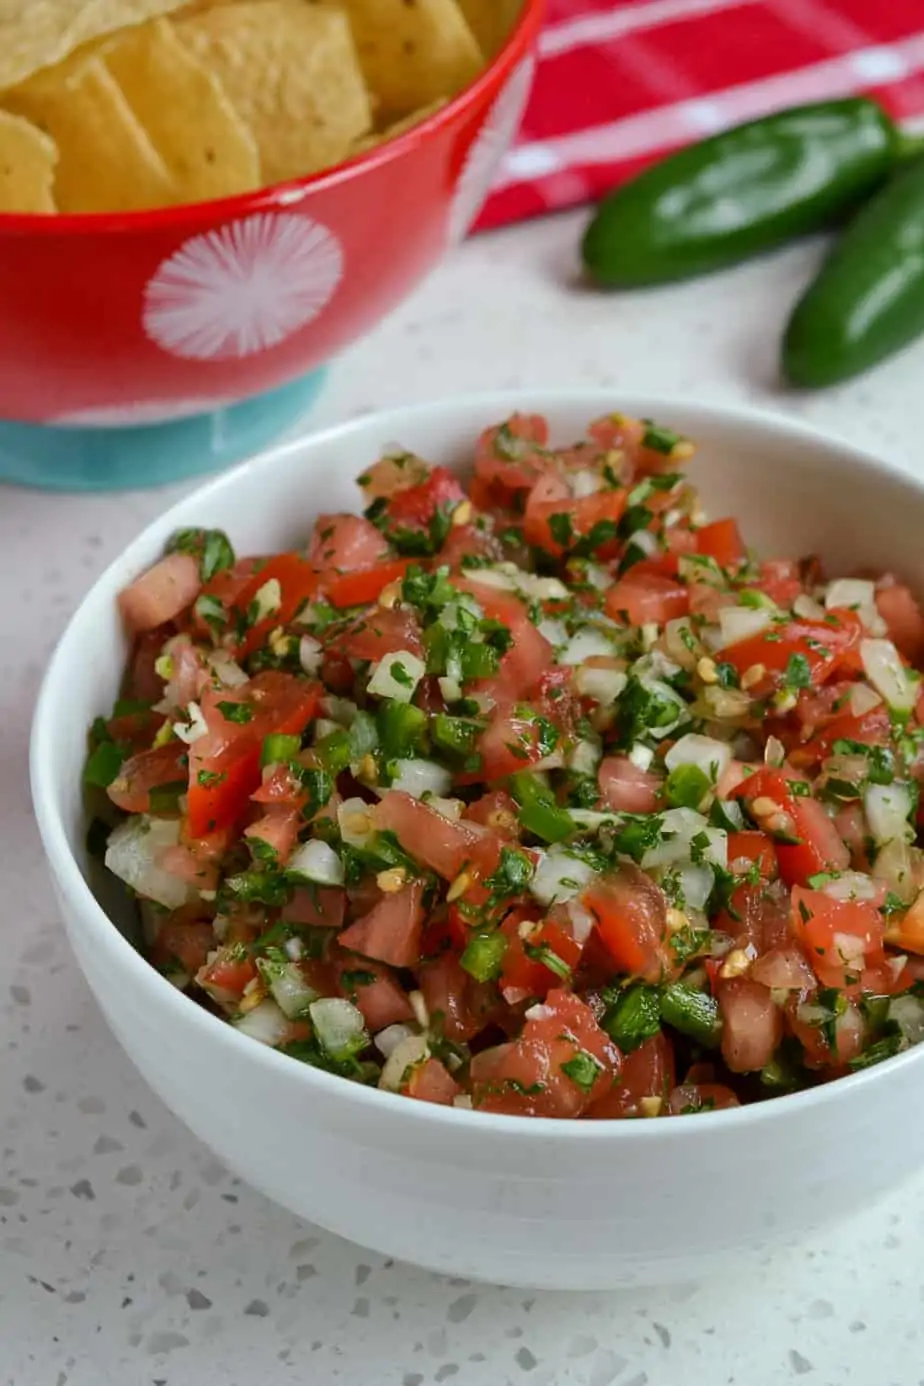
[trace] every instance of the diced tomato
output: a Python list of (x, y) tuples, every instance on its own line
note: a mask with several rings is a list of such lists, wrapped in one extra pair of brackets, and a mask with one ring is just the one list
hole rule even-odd
[(506, 491), (528, 490), (546, 467), (545, 446), (548, 440), (548, 423), (542, 416), (515, 414), (503, 425), (485, 430), (477, 442), (475, 456), (476, 477), (486, 483), (499, 485)]
[(640, 572), (633, 568), (606, 593), (605, 607), (608, 614), (631, 625), (656, 624), (660, 625), (684, 615), (689, 611), (690, 594), (687, 587), (670, 577), (644, 571)]
[(491, 829), (506, 839), (514, 839), (519, 836), (518, 807), (511, 795), (505, 790), (496, 790), (488, 792), (468, 805), (464, 810), (463, 818)]
[(826, 893), (796, 886), (792, 893), (791, 927), (793, 934), (803, 945), (807, 956), (822, 985), (856, 991), (864, 969), (879, 966), (884, 960), (884, 925), (879, 911), (868, 901), (836, 899)]
[(260, 843), (273, 854), (274, 860), (280, 864), (284, 864), (294, 849), (301, 824), (301, 816), (297, 808), (285, 806), (272, 807), (243, 831), (254, 852), (261, 851), (253, 844)]
[(156, 804), (152, 804), (152, 792), (169, 786), (184, 786), (187, 776), (187, 748), (182, 742), (172, 741), (158, 748), (143, 751), (124, 762), (117, 777), (108, 787), (108, 796), (118, 807), (129, 813), (156, 813)]
[(918, 602), (906, 585), (894, 581), (890, 582), (883, 581), (878, 586), (876, 593), (876, 604), (879, 614), (886, 623), (889, 636), (900, 652), (913, 665), (918, 668), (924, 660), (924, 615)]
[(384, 895), (372, 911), (352, 924), (339, 935), (338, 941), (341, 948), (358, 953), (396, 967), (415, 967), (420, 961), (421, 937), (424, 919), (423, 900), (425, 886), (423, 881), (415, 879), (396, 892)]
[(416, 485), (396, 491), (389, 499), (387, 509), (388, 529), (399, 528), (426, 531), (439, 509), (451, 514), (466, 498), (465, 491), (455, 476), (446, 467), (438, 466), (431, 470), (427, 479)]
[[(264, 738), (272, 733), (301, 734), (319, 710), (321, 686), (279, 671), (263, 671), (239, 689), (216, 691), (208, 689), (202, 699), (202, 710), (210, 732), (189, 746), (188, 828), (191, 836), (198, 837), (236, 822), (245, 811), (250, 795), (261, 785), (260, 756)], [(236, 710), (231, 717), (224, 715), (232, 704)]]
[(741, 1105), (740, 1099), (728, 1086), (713, 1082), (694, 1083), (687, 1081), (672, 1090), (666, 1105), (666, 1114), (674, 1116), (692, 1114), (709, 1111), (731, 1109)]
[(424, 652), (419, 623), (413, 611), (397, 608), (377, 608), (372, 612), (359, 618), (345, 630), (336, 630), (330, 638), (334, 643), (335, 654), (361, 660), (378, 660), (389, 654), (404, 650), (419, 656)]
[(195, 981), (220, 1005), (227, 1009), (236, 1009), (246, 988), (258, 975), (254, 961), (245, 950), (237, 945), (221, 947), (212, 958), (201, 967)]
[(919, 955), (924, 955), (924, 891), (918, 895), (905, 914), (901, 916), (890, 916), (886, 924), (885, 935), (886, 941), (892, 946), (903, 952), (909, 952)]
[(765, 833), (754, 831), (729, 832), (727, 844), (727, 858), (729, 870), (738, 875), (751, 874), (752, 869), (756, 869), (756, 873), (760, 881), (770, 880), (776, 875), (777, 863), (776, 853), (772, 839)]
[(742, 782), (735, 792), (735, 797), (745, 797), (759, 819), (764, 806), (770, 811), (765, 820), (769, 831), (776, 836), (776, 852), (781, 876), (788, 885), (805, 885), (810, 877), (821, 872), (844, 870), (849, 864), (849, 853), (836, 827), (819, 802), (808, 795), (793, 793), (790, 786), (796, 775), (769, 768), (763, 768)]
[(492, 784), (543, 760), (548, 753), (541, 744), (541, 729), (532, 713), (522, 716), (515, 711), (503, 712), (498, 711), (479, 738), (476, 748), (481, 761), (477, 771), (459, 777), (460, 784), (468, 781)]
[(407, 1096), (439, 1105), (452, 1105), (454, 1100), (462, 1091), (443, 1064), (437, 1059), (430, 1057), (424, 1063), (413, 1068), (404, 1091)]
[(589, 1108), (586, 1115), (594, 1119), (616, 1119), (641, 1117), (643, 1113), (642, 1099), (666, 1099), (675, 1082), (675, 1069), (673, 1048), (670, 1040), (660, 1031), (633, 1051), (622, 1056), (621, 1070), (614, 1086)]
[(477, 982), (461, 966), (457, 957), (449, 951), (438, 957), (424, 962), (419, 971), (419, 983), (431, 1020), (448, 1041), (455, 1043), (468, 1042), (481, 1032), (490, 1021), (498, 1007), (496, 992), (490, 984)]
[(737, 522), (732, 518), (725, 518), (706, 525), (696, 532), (697, 553), (710, 557), (723, 568), (732, 569), (738, 566), (745, 558), (746, 552)]
[(170, 917), (161, 925), (150, 954), (151, 963), (162, 970), (172, 963), (178, 963), (189, 976), (194, 977), (205, 964), (208, 954), (216, 945), (212, 926), (208, 921), (195, 920), (191, 921)]
[(488, 618), (500, 622), (510, 630), (514, 638), (513, 646), (502, 657), (497, 678), (491, 682), (511, 700), (520, 697), (533, 687), (553, 662), (553, 648), (530, 621), (527, 607), (518, 597), (478, 582), (476, 570), (471, 574), (457, 580), (456, 585), (473, 595), (480, 604)]
[(118, 599), (119, 608), (126, 625), (132, 634), (144, 634), (172, 621), (189, 607), (198, 595), (201, 585), (199, 564), (192, 555), (172, 551), (120, 593)]
[(884, 703), (857, 717), (847, 713), (828, 720), (825, 726), (802, 745), (794, 747), (789, 755), (793, 765), (811, 768), (834, 754), (834, 743), (839, 740), (848, 740), (871, 746), (883, 745), (888, 742), (891, 729), (888, 711)]
[(847, 658), (859, 644), (863, 629), (858, 620), (850, 612), (839, 612), (826, 621), (797, 619), (724, 647), (720, 655), (723, 661), (732, 664), (739, 676), (760, 667), (765, 671), (763, 676), (750, 684), (749, 691), (756, 697), (762, 697), (773, 691), (782, 680), (793, 656), (804, 664), (813, 685), (821, 685), (843, 667)]
[(481, 839), (481, 831), (476, 827), (452, 820), (401, 791), (392, 790), (383, 796), (375, 811), (376, 825), (380, 831), (389, 831), (394, 833), (405, 851), (421, 864), (449, 881), (456, 877), (471, 854), (473, 846)]
[[(794, 997), (786, 1004), (787, 1028), (801, 1043), (803, 1054), (803, 1061), (809, 1069), (826, 1069), (845, 1073), (850, 1060), (858, 1057), (864, 1048), (866, 1028), (862, 1013), (853, 999), (846, 997), (843, 1011), (838, 1015), (831, 1026), (823, 1026), (814, 1019), (805, 1018), (802, 1000)], [(829, 1034), (834, 1038), (833, 1048), (829, 1041)]]
[(807, 992), (814, 989), (816, 983), (815, 976), (802, 949), (794, 943), (788, 942), (772, 948), (756, 959), (749, 972), (752, 979), (771, 989)]
[(403, 578), (412, 559), (388, 559), (370, 567), (342, 573), (330, 569), (321, 571), (319, 575), (319, 586), (325, 597), (337, 608), (346, 608), (375, 602), (386, 587)]
[(581, 898), (594, 917), (599, 933), (619, 970), (647, 981), (658, 982), (668, 967), (668, 956), (665, 944), (667, 917), (667, 901), (662, 891), (649, 876), (632, 864), (624, 864), (619, 872), (592, 882)]
[(798, 563), (788, 560), (771, 560), (760, 563), (757, 580), (748, 580), (748, 587), (762, 591), (781, 608), (791, 607), (796, 598), (803, 592), (804, 586)]
[[(564, 487), (564, 495), (548, 494), (556, 489), (553, 483), (556, 478), (543, 478), (535, 487), (528, 498), (524, 520), (524, 532), (528, 542), (555, 556), (561, 556), (580, 539), (589, 536), (598, 524), (616, 525), (622, 517), (628, 504), (626, 490), (608, 488), (576, 500), (571, 498), (568, 488)], [(595, 549), (595, 554), (603, 559), (614, 556), (619, 547), (615, 537), (603, 540)], [(571, 540), (563, 545), (556, 530), (553, 516), (562, 515), (567, 519)]]
[(615, 812), (636, 813), (649, 813), (657, 810), (662, 782), (658, 776), (637, 766), (628, 756), (605, 757), (601, 762), (598, 773), (601, 795), (606, 806)]
[(127, 697), (150, 703), (158, 702), (163, 695), (164, 681), (156, 670), (155, 665), (160, 655), (164, 644), (171, 634), (171, 627), (161, 627), (156, 630), (147, 632), (136, 640), (130, 660), (125, 693)]
[(634, 458), (640, 447), (646, 428), (643, 422), (618, 413), (614, 413), (591, 422), (587, 430), (588, 436), (601, 444), (604, 448), (624, 451)]
[(746, 1073), (760, 1070), (771, 1060), (782, 1039), (783, 1019), (781, 1010), (774, 1002), (768, 988), (745, 975), (719, 981), (715, 989), (722, 1020), (721, 1053), (731, 1072)]
[(283, 921), (310, 927), (340, 928), (344, 921), (346, 909), (346, 895), (343, 889), (336, 887), (325, 887), (313, 885), (296, 888), (292, 898), (283, 908), (280, 916)]
[(542, 998), (551, 989), (569, 981), (580, 959), (582, 949), (571, 934), (551, 920), (537, 921), (522, 910), (515, 910), (506, 918), (502, 927), (508, 941), (500, 981), (500, 991), (509, 1004), (515, 1005), (529, 998)]
[[(271, 631), (292, 621), (302, 606), (318, 593), (318, 575), (313, 565), (299, 553), (287, 552), (264, 559), (247, 559), (215, 576), (203, 589), (203, 595), (224, 608), (227, 629), (222, 636), (222, 643), (236, 657), (242, 659), (264, 645)], [(258, 620), (254, 620), (254, 607), (259, 595), (270, 583), (278, 585), (278, 602), (270, 602), (267, 614)], [(193, 621), (200, 635), (208, 634), (210, 627), (205, 614), (197, 612)], [(276, 595), (270, 587), (266, 595)]]
[(337, 990), (358, 1007), (371, 1034), (375, 1034), (392, 1024), (408, 1022), (414, 1020), (414, 1012), (406, 993), (391, 970), (374, 961), (349, 955), (338, 954), (334, 961)]
[(562, 1118), (578, 1116), (608, 1091), (620, 1069), (620, 1053), (597, 1023), (590, 1008), (572, 993), (560, 989), (549, 992), (544, 1003), (528, 1014), (520, 1039), (476, 1056), (471, 1065), (473, 1104), (479, 1109), (510, 1114)]
[(337, 569), (347, 572), (371, 567), (388, 557), (390, 552), (388, 541), (371, 522), (362, 517), (351, 514), (327, 514), (318, 516), (308, 553), (309, 562), (317, 569)]
[(492, 533), (474, 524), (456, 525), (451, 528), (438, 556), (439, 565), (447, 565), (453, 569), (458, 569), (465, 558), (485, 558), (495, 562), (503, 558), (503, 547)]

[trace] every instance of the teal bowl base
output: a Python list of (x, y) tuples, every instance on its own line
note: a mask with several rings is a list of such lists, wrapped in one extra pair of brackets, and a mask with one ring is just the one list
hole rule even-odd
[(0, 481), (38, 488), (65, 491), (113, 491), (161, 486), (225, 468), (260, 450), (289, 428), (312, 407), (324, 384), (326, 366), (286, 385), (211, 414), (151, 425), (110, 428), (66, 427), (0, 422)]

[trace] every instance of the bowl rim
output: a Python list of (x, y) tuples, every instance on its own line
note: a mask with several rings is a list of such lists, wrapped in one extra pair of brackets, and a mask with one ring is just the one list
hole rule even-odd
[[(57, 801), (55, 763), (56, 726), (50, 715), (73, 658), (79, 651), (81, 629), (92, 624), (94, 608), (110, 601), (126, 579), (125, 570), (140, 571), (152, 560), (146, 551), (156, 537), (184, 521), (190, 508), (206, 509), (214, 496), (233, 490), (242, 478), (264, 471), (268, 476), (309, 447), (314, 451), (375, 426), (383, 437), (392, 437), (409, 415), (436, 423), (444, 412), (464, 407), (486, 418), (505, 416), (538, 396), (549, 410), (586, 407), (589, 416), (613, 408), (617, 391), (601, 387), (551, 388), (473, 392), (416, 405), (397, 406), (340, 422), (272, 447), (193, 489), (159, 514), (109, 563), (82, 598), (60, 635), (43, 676), (30, 730), (29, 763), (33, 807), (48, 867), (68, 905), (95, 946), (106, 951), (143, 1003), (147, 995), (176, 1012), (178, 1026), (225, 1043), (255, 1064), (348, 1104), (386, 1115), (450, 1131), (482, 1131), (487, 1138), (565, 1142), (707, 1140), (721, 1132), (781, 1120), (840, 1103), (912, 1065), (924, 1063), (924, 1043), (870, 1067), (807, 1090), (712, 1113), (704, 1122), (573, 1120), (494, 1114), (415, 1101), (295, 1062), (274, 1049), (254, 1041), (179, 991), (123, 936), (97, 899), (72, 852)], [(924, 479), (836, 434), (769, 409), (626, 389), (620, 404), (669, 419), (672, 410), (781, 436), (793, 443), (838, 450), (852, 469), (896, 481), (924, 499)]]
[(120, 234), (161, 231), (184, 225), (194, 230), (214, 222), (299, 205), (306, 197), (336, 187), (369, 170), (385, 166), (451, 124), (477, 104), (487, 91), (497, 86), (536, 39), (547, 0), (523, 0), (517, 20), (500, 50), (469, 84), (437, 110), (397, 136), (316, 172), (228, 197), (157, 208), (115, 212), (100, 211), (63, 214), (33, 213), (0, 213), (0, 235), (30, 236)]

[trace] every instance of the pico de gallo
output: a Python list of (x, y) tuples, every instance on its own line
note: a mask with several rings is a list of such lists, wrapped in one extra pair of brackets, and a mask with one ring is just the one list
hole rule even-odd
[(816, 558), (759, 560), (746, 547), (734, 517), (707, 521), (685, 472), (695, 447), (665, 426), (616, 414), (595, 421), (575, 445), (552, 447), (544, 418), (518, 415), (478, 437), (469, 488), (444, 467), (393, 449), (359, 476), (365, 514), (322, 514), (297, 550), (238, 558), (223, 531), (187, 528), (118, 599), (133, 647), (121, 700), (92, 727), (85, 780), (96, 806), (89, 844), (138, 899), (149, 960), (178, 987), (246, 1035), (305, 1064), (427, 1102), (523, 1116), (604, 1119), (697, 1114), (787, 1093), (876, 1064), (924, 1038), (924, 852), (917, 844), (924, 763), (924, 618), (911, 591), (892, 575), (827, 577)]

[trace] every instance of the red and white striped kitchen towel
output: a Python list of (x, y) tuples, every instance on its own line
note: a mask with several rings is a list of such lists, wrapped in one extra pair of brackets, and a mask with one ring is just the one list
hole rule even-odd
[(535, 86), (517, 143), (509, 155), (477, 226), (488, 228), (595, 199), (652, 160), (685, 143), (784, 106), (862, 92), (877, 96), (895, 117), (909, 123), (924, 116), (924, 0), (550, 0)]

